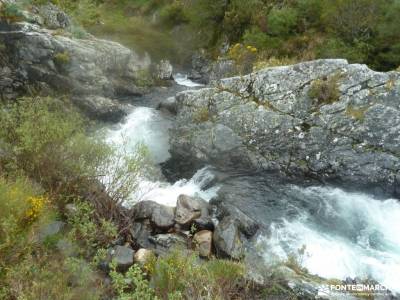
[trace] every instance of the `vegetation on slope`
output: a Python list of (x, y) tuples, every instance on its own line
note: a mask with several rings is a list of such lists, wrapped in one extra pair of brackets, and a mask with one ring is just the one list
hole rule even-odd
[[(397, 16), (400, 12), (400, 3), (396, 0), (288, 0), (284, 1), (270, 0), (125, 0), (118, 1), (111, 0), (51, 0), (72, 15), (77, 22), (96, 35), (118, 41), (139, 51), (147, 51), (154, 59), (168, 58), (177, 63), (187, 62), (193, 50), (206, 47), (215, 58), (221, 54), (220, 49), (225, 44), (233, 45), (237, 43), (256, 48), (258, 61), (281, 60), (294, 62), (322, 58), (347, 58), (350, 62), (365, 63), (377, 70), (393, 70), (400, 66), (400, 36), (396, 29), (400, 26), (400, 22)], [(16, 7), (11, 7), (3, 12), (4, 17), (19, 19)], [(32, 4), (42, 4), (49, 1), (32, 0)]]
[[(122, 154), (103, 142), (101, 138), (88, 137), (87, 132), (90, 124), (72, 108), (67, 100), (36, 97), (19, 99), (11, 104), (3, 104), (0, 108), (0, 118), (2, 125), (0, 132), (0, 299), (190, 299), (197, 295), (207, 299), (230, 299), (234, 297), (242, 298), (251, 290), (244, 275), (244, 267), (241, 263), (214, 259), (202, 262), (193, 253), (177, 250), (165, 257), (153, 258), (143, 266), (135, 265), (125, 273), (118, 272), (111, 266), (110, 273), (102, 267), (108, 250), (119, 237), (124, 237), (124, 232), (131, 221), (124, 213), (121, 203), (136, 187), (137, 176), (145, 165), (145, 152), (140, 151), (134, 155)], [(108, 174), (106, 190), (98, 188), (104, 174)], [(61, 229), (53, 232), (54, 224), (64, 224)], [(106, 278), (111, 278), (108, 284)]]
[[(400, 12), (400, 3), (395, 0), (358, 0), (354, 1), (338, 0), (293, 0), (287, 1), (265, 0), (229, 0), (125, 0), (121, 1), (105, 0), (94, 10), (95, 22), (102, 23), (94, 31), (121, 35), (122, 31), (126, 37), (141, 43), (148, 43), (145, 47), (149, 52), (153, 48), (173, 49), (165, 46), (173, 40), (182, 40), (182, 27), (192, 31), (192, 38), (184, 40), (181, 46), (207, 47), (211, 51), (219, 48), (225, 41), (233, 45), (238, 42), (257, 48), (259, 57), (267, 61), (270, 57), (283, 58), (290, 58), (298, 60), (308, 60), (318, 58), (345, 58), (352, 62), (365, 63), (375, 69), (382, 70), (392, 70), (400, 65), (400, 36), (395, 29), (400, 26), (400, 22), (397, 16)], [(91, 0), (85, 0), (78, 3), (90, 3)], [(85, 19), (88, 15), (81, 15), (81, 19)], [(162, 38), (168, 36), (169, 42)], [(60, 3), (71, 2), (59, 0)], [(146, 35), (147, 42), (142, 39)], [(156, 43), (150, 45), (149, 40)]]

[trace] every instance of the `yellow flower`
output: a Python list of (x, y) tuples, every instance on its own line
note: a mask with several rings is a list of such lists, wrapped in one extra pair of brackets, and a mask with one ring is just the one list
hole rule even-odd
[(26, 218), (31, 222), (35, 221), (39, 217), (48, 201), (47, 197), (42, 196), (39, 196), (35, 197), (31, 197), (27, 198), (27, 201), (30, 207), (29, 208), (25, 213)]

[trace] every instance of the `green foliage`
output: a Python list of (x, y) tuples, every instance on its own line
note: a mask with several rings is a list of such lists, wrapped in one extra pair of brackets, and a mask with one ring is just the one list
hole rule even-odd
[(100, 299), (100, 295), (105, 293), (98, 284), (98, 279), (91, 267), (83, 261), (75, 258), (67, 258), (54, 251), (58, 236), (54, 236), (43, 241), (43, 247), (38, 242), (38, 231), (47, 221), (54, 209), (46, 197), (40, 196), (40, 189), (24, 178), (20, 178), (13, 181), (0, 178), (0, 299)]
[(169, 254), (154, 261), (152, 266), (147, 267), (151, 276), (151, 281), (156, 291), (157, 296), (161, 298), (166, 298), (175, 297), (172, 299), (229, 299), (236, 298), (240, 299), (246, 292), (246, 285), (244, 277), (244, 267), (241, 263), (224, 260), (213, 259), (207, 262), (203, 262), (198, 259), (196, 254), (191, 254), (183, 251), (175, 250)]
[(317, 52), (319, 57), (324, 58), (339, 57), (344, 58), (352, 62), (356, 62), (365, 61), (368, 57), (370, 50), (368, 44), (363, 42), (357, 42), (352, 45), (347, 44), (343, 41), (339, 39), (331, 38), (326, 40), (319, 48)]
[(146, 278), (147, 275), (142, 271), (138, 265), (135, 265), (129, 268), (129, 270), (124, 274), (117, 272), (115, 264), (112, 264), (112, 269), (110, 275), (112, 282), (113, 287), (116, 292), (118, 300), (154, 300), (158, 299), (155, 295), (154, 290), (150, 287), (149, 283)]
[(99, 180), (105, 184), (107, 195), (118, 204), (122, 201), (136, 188), (137, 180), (141, 169), (146, 163), (146, 149), (142, 147), (132, 154), (107, 144), (99, 137), (87, 137), (85, 130), (86, 124), (84, 120), (67, 102), (55, 99), (35, 97), (37, 98), (22, 98), (0, 111), (0, 117), (2, 124), (0, 131), (0, 139), (10, 146), (9, 158), (3, 164), (6, 171), (21, 170), (31, 178), (43, 185), (46, 189), (67, 195), (76, 194), (80, 195), (80, 191), (85, 191), (93, 186), (94, 180)]
[(288, 65), (295, 64), (296, 62), (297, 61), (292, 58), (285, 57), (279, 58), (274, 57), (270, 57), (266, 59), (261, 58), (257, 61), (254, 63), (253, 68), (254, 71), (260, 70), (266, 68), (279, 66), (283, 66)]
[(228, 53), (228, 57), (234, 61), (237, 69), (239, 73), (243, 75), (251, 72), (253, 68), (253, 64), (255, 63), (257, 56), (258, 49), (250, 45), (244, 46), (243, 44), (237, 43), (229, 49)]
[(297, 12), (294, 8), (286, 7), (281, 8), (273, 8), (268, 15), (268, 33), (273, 36), (286, 37), (295, 30), (298, 20), (298, 16)]
[(80, 249), (83, 256), (88, 257), (95, 254), (98, 250), (108, 246), (111, 242), (116, 239), (118, 234), (116, 226), (112, 223), (102, 218), (97, 218), (95, 208), (88, 202), (77, 201), (75, 204), (76, 210), (74, 213), (68, 216), (68, 222), (71, 227), (71, 231), (69, 233), (69, 240), (78, 241), (81, 247)]
[(43, 253), (39, 256), (27, 256), (19, 263), (11, 268), (7, 274), (5, 280), (6, 286), (2, 289), (6, 299), (25, 299), (29, 300), (44, 299), (63, 299), (68, 300), (81, 299), (94, 300), (101, 299), (101, 295), (105, 293), (104, 289), (98, 284), (98, 277), (90, 266), (85, 261), (75, 258), (66, 258), (55, 255), (47, 255)]
[(240, 38), (248, 27), (256, 23), (258, 19), (265, 11), (262, 1), (258, 0), (240, 1), (242, 0), (234, 0), (230, 1), (229, 5), (226, 9), (223, 22), (223, 26), (224, 34), (228, 36), (231, 41), (238, 41), (238, 38)]
[(55, 53), (54, 58), (55, 63), (61, 66), (69, 64), (71, 57), (70, 59), (70, 54), (66, 51), (63, 52)]
[(262, 49), (268, 46), (269, 39), (267, 34), (262, 31), (261, 31), (259, 27), (253, 27), (250, 29), (246, 30), (243, 36), (243, 40), (244, 44), (251, 45), (259, 49)]
[(144, 88), (148, 88), (154, 85), (154, 81), (155, 81), (149, 69), (142, 69), (144, 70), (139, 70), (137, 73), (137, 85)]
[(339, 88), (338, 86), (341, 75), (339, 74), (335, 74), (329, 78), (317, 79), (313, 81), (310, 87), (308, 94), (310, 98), (317, 100), (317, 105), (331, 104), (339, 100), (340, 94)]
[(125, 5), (119, 2), (114, 4), (106, 3), (97, 8), (99, 12), (101, 22), (87, 27), (88, 31), (97, 36), (102, 37), (116, 41), (141, 53), (149, 53), (154, 60), (164, 59), (168, 57), (173, 61), (180, 60), (182, 56), (187, 57), (186, 49), (183, 48), (170, 32), (166, 30), (168, 26), (158, 26), (145, 16), (140, 16), (133, 14), (127, 16), (127, 11), (134, 10)]
[(197, 123), (203, 123), (209, 121), (211, 117), (209, 109), (206, 107), (201, 107), (195, 112), (193, 116), (193, 120)]
[(6, 169), (17, 169), (22, 170), (30, 177), (35, 179), (46, 188), (53, 189), (63, 184), (70, 184), (85, 178), (94, 176), (96, 168), (107, 154), (107, 150), (102, 143), (86, 137), (84, 131), (84, 121), (76, 112), (71, 109), (67, 113), (62, 106), (67, 104), (52, 98), (23, 98), (9, 105), (0, 112), (2, 123), (0, 130), (0, 139), (12, 146), (10, 155), (12, 159), (7, 162)]
[(72, 25), (69, 30), (73, 38), (79, 39), (83, 39), (87, 37), (87, 33), (81, 26), (77, 25)]
[[(37, 189), (28, 180), (20, 178), (15, 181), (8, 181), (0, 176), (0, 274), (2, 274), (7, 265), (15, 263), (19, 257), (29, 250), (30, 246), (28, 239), (34, 224), (43, 214), (47, 203), (42, 202), (43, 198), (36, 196), (38, 193)], [(42, 205), (38, 205), (36, 200), (40, 201)]]
[(346, 115), (354, 119), (359, 121), (363, 121), (365, 117), (365, 114), (368, 109), (368, 107), (362, 107), (358, 108), (354, 106), (350, 105), (346, 108)]
[(0, 20), (3, 19), (8, 22), (10, 23), (12, 22), (16, 22), (20, 21), (24, 19), (24, 17), (21, 6), (16, 3), (0, 3)]
[(161, 22), (167, 26), (171, 27), (187, 22), (187, 17), (184, 10), (183, 4), (179, 1), (174, 1), (174, 2), (163, 7), (160, 12), (160, 16)]

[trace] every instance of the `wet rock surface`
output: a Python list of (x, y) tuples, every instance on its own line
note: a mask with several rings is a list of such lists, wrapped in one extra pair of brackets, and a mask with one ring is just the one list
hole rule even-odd
[[(374, 188), (383, 193), (399, 195), (400, 165), (399, 131), (400, 127), (400, 73), (396, 72), (383, 73), (372, 71), (366, 65), (349, 64), (344, 60), (319, 60), (288, 66), (268, 68), (245, 76), (222, 79), (213, 87), (192, 91), (185, 91), (177, 95), (177, 121), (171, 136), (173, 161), (183, 169), (194, 168), (206, 164), (211, 164), (225, 170), (246, 171), (274, 171), (287, 178), (299, 177), (369, 188)], [(322, 95), (315, 94), (315, 86), (322, 83), (332, 82), (334, 98), (328, 100), (323, 98), (323, 91), (319, 91)]]

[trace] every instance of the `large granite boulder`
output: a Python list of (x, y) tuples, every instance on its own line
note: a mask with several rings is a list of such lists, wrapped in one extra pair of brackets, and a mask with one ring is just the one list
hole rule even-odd
[(208, 211), (208, 203), (204, 200), (198, 197), (192, 197), (185, 195), (180, 195), (177, 200), (177, 204), (175, 214), (175, 219), (176, 223), (180, 225), (184, 228), (189, 229), (195, 219), (200, 219), (201, 217), (205, 218), (209, 216)]
[[(400, 193), (400, 72), (375, 72), (364, 65), (350, 64), (345, 60), (337, 59), (329, 59), (301, 63), (296, 65), (268, 68), (245, 76), (222, 79), (212, 87), (182, 92), (177, 95), (177, 120), (171, 136), (171, 146), (172, 160), (181, 168), (194, 168), (210, 163), (220, 168), (250, 171), (276, 171), (287, 177), (302, 177), (306, 176), (326, 181), (334, 181), (348, 186), (376, 188), (395, 195)], [(184, 165), (188, 160), (192, 163)]]
[(137, 221), (142, 221), (146, 219), (150, 220), (151, 223), (154, 228), (159, 230), (166, 231), (174, 226), (175, 222), (174, 217), (175, 219), (175, 212), (174, 208), (159, 204), (153, 201), (141, 201), (134, 205), (132, 209), (133, 214), (133, 218)]
[[(22, 90), (21, 84), (29, 85), (36, 88), (44, 84), (56, 92), (70, 95), (78, 102), (82, 102), (79, 106), (91, 116), (97, 117), (97, 109), (100, 119), (111, 114), (111, 118), (122, 117), (121, 109), (117, 108), (118, 104), (116, 99), (127, 96), (140, 95), (144, 92), (139, 81), (150, 65), (150, 60), (147, 55), (141, 56), (120, 44), (110, 41), (98, 39), (86, 33), (81, 36), (74, 36), (73, 32), (69, 32), (70, 21), (67, 15), (53, 5), (46, 5), (37, 8), (33, 8), (29, 15), (39, 16), (40, 21), (30, 18), (25, 21), (11, 23), (0, 20), (0, 73), (4, 73), (0, 85), (6, 89)], [(14, 93), (10, 90), (7, 94), (7, 98), (11, 98)], [(99, 100), (97, 106), (92, 103)]]
[(213, 239), (216, 250), (217, 255), (223, 257), (228, 257), (234, 259), (241, 259), (244, 254), (244, 241), (241, 236), (239, 228), (236, 220), (230, 217), (226, 217), (217, 226), (213, 234)]

